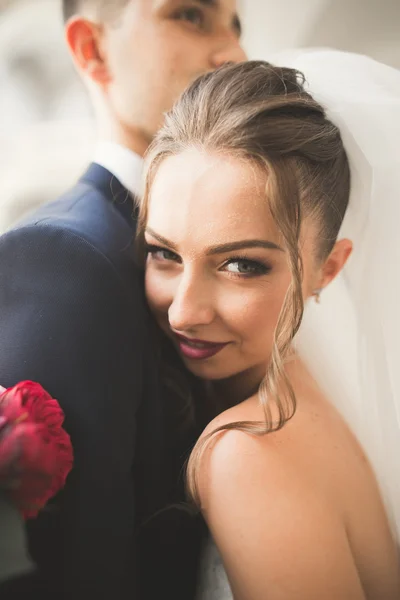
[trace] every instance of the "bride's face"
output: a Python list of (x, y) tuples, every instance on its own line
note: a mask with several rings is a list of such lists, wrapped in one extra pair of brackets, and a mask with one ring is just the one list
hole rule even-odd
[[(160, 326), (174, 342), (188, 368), (198, 376), (208, 379), (224, 379), (243, 372), (263, 374), (272, 349), (274, 332), (291, 277), (283, 241), (270, 213), (265, 195), (266, 177), (252, 163), (232, 157), (208, 154), (194, 149), (176, 156), (169, 157), (161, 163), (152, 185), (145, 238), (148, 254), (146, 266), (146, 292), (149, 304)], [(314, 259), (314, 228), (312, 223), (304, 223), (301, 248), (304, 265), (303, 296), (310, 295), (319, 275)]]

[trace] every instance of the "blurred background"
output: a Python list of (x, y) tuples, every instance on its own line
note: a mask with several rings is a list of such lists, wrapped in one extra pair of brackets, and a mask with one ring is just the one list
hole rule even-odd
[[(25, 212), (43, 202), (53, 199), (77, 178), (90, 160), (95, 140), (91, 114), (85, 91), (74, 71), (64, 44), (59, 0), (0, 0), (0, 233), (8, 227)], [(267, 59), (275, 53), (286, 49), (317, 46), (326, 46), (362, 53), (400, 69), (400, 0), (241, 0), (245, 31), (244, 42), (250, 57)]]

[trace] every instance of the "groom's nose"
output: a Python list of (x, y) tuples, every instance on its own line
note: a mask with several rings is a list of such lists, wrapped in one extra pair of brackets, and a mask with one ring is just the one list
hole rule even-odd
[(248, 60), (245, 52), (241, 45), (240, 41), (234, 34), (230, 34), (213, 53), (211, 57), (211, 63), (212, 69), (216, 69), (229, 62), (238, 63)]

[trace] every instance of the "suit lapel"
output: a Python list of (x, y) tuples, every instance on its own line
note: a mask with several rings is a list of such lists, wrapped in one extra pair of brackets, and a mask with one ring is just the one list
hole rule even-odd
[(134, 198), (131, 194), (110, 171), (93, 162), (89, 167), (85, 174), (81, 177), (80, 182), (91, 185), (100, 191), (109, 201), (113, 206), (121, 215), (130, 227), (135, 227), (137, 218), (137, 206)]

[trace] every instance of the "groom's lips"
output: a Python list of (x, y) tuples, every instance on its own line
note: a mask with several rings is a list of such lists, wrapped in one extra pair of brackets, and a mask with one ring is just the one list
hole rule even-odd
[(186, 358), (194, 360), (203, 360), (212, 357), (222, 350), (228, 343), (218, 343), (202, 340), (189, 338), (175, 333), (179, 348), (181, 352)]

